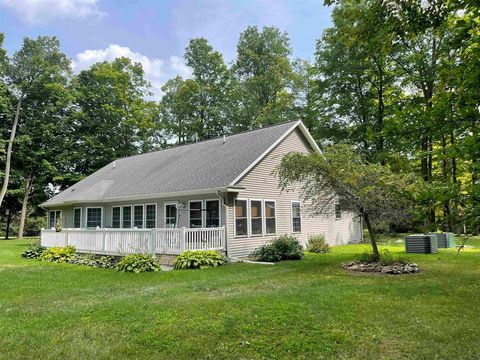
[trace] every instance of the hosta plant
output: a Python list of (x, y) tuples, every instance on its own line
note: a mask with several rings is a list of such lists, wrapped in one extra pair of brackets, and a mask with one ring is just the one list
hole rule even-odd
[(185, 251), (180, 255), (175, 258), (174, 263), (174, 269), (194, 269), (199, 268), (201, 269), (209, 267), (215, 267), (223, 265), (228, 262), (227, 261), (226, 257), (216, 251)]
[(28, 246), (22, 254), (22, 257), (33, 259), (39, 258), (46, 249), (46, 248), (42, 246), (38, 243), (32, 243), (28, 245)]
[(116, 266), (116, 270), (119, 271), (138, 273), (147, 272), (156, 272), (161, 270), (159, 262), (152, 255), (146, 254), (132, 254), (122, 258)]
[(50, 248), (46, 250), (41, 254), (40, 259), (41, 261), (61, 263), (65, 263), (68, 262), (74, 258), (75, 250), (75, 246), (67, 246), (65, 247), (56, 247)]

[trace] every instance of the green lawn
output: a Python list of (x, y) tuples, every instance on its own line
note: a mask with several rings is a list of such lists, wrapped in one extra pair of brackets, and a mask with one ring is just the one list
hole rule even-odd
[[(397, 276), (354, 274), (343, 271), (338, 265), (366, 249), (367, 245), (337, 246), (329, 255), (307, 255), (304, 260), (287, 262), (273, 266), (238, 264), (212, 269), (140, 274), (131, 274), (66, 264), (47, 264), (19, 257), (27, 241), (0, 241), (0, 359), (48, 358), (53, 359), (76, 358), (88, 359), (155, 358), (250, 359), (255, 358), (416, 359), (480, 359), (480, 240), (476, 239), (457, 259), (454, 250), (444, 250), (435, 255), (408, 255), (425, 270), (417, 275)], [(388, 245), (391, 252), (403, 252), (402, 244)]]

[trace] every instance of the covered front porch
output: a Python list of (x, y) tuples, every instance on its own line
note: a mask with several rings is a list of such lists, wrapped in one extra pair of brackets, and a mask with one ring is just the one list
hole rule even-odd
[(53, 229), (46, 229), (41, 231), (41, 246), (50, 247), (75, 246), (77, 252), (122, 256), (135, 253), (163, 254), (168, 255), (177, 255), (187, 250), (210, 250), (225, 251), (225, 226), (206, 228), (169, 228), (135, 229), (100, 228), (96, 229), (64, 229), (57, 231)]

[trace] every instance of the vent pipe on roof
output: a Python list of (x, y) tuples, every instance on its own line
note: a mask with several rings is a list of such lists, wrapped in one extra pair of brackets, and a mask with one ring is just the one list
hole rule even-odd
[(116, 165), (115, 161), (113, 161), (112, 166), (113, 169), (115, 169)]
[(226, 137), (227, 136), (223, 135), (223, 143), (227, 142), (226, 141)]

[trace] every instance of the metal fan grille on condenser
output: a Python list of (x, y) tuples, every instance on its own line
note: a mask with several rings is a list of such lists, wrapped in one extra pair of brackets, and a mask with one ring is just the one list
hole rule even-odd
[(437, 235), (411, 235), (407, 236), (405, 241), (406, 253), (432, 254), (438, 252)]

